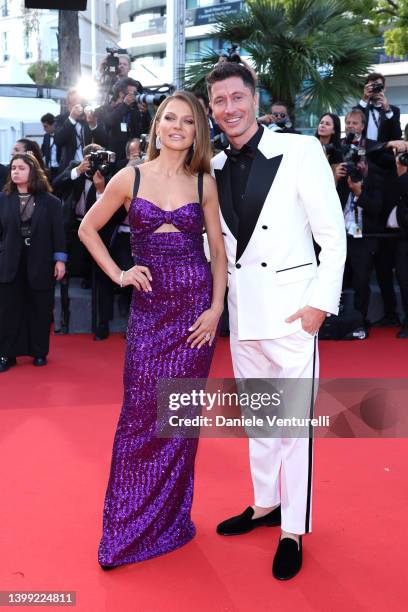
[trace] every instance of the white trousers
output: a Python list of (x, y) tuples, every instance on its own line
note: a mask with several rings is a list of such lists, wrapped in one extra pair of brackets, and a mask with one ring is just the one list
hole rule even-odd
[[(254, 492), (254, 505), (266, 508), (281, 504), (282, 522), (282, 529), (290, 533), (303, 534), (311, 531), (313, 438), (249, 438), (250, 466)], [(235, 378), (261, 378), (265, 379), (288, 378), (302, 378), (317, 379), (319, 366), (317, 340), (302, 330), (281, 338), (269, 340), (239, 341), (237, 335), (231, 332), (230, 341)], [(305, 416), (312, 416), (313, 402), (312, 391), (307, 399), (309, 406), (305, 407)]]

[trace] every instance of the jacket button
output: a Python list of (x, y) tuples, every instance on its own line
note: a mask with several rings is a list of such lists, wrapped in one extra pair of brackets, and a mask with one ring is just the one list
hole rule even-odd
[(238, 269), (241, 268), (241, 264), (237, 263), (235, 267)]
[(263, 262), (261, 264), (262, 267), (267, 267), (267, 263)]
[(268, 227), (267, 225), (263, 225), (262, 228), (263, 229), (265, 230), (269, 228)]

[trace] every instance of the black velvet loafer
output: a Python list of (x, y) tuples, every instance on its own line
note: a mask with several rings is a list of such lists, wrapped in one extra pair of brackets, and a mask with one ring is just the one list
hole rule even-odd
[(221, 535), (239, 535), (247, 533), (258, 527), (265, 526), (271, 527), (274, 526), (279, 526), (281, 523), (281, 510), (279, 506), (264, 516), (256, 519), (252, 519), (254, 512), (253, 508), (249, 507), (241, 514), (230, 518), (220, 523), (216, 529), (217, 533)]
[(13, 366), (16, 365), (16, 358), (8, 357), (0, 357), (0, 372), (5, 372)]
[(280, 539), (276, 553), (273, 561), (272, 572), (274, 577), (279, 580), (288, 580), (294, 577), (300, 570), (302, 566), (302, 539), (300, 535), (299, 540), (299, 546), (294, 539), (286, 537), (287, 538)]
[(33, 365), (38, 367), (42, 367), (47, 365), (47, 358), (44, 356), (38, 356), (40, 357), (35, 357), (33, 360)]

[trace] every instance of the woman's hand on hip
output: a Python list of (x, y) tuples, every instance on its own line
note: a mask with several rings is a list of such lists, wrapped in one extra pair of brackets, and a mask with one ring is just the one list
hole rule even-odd
[(210, 308), (202, 313), (188, 331), (192, 332), (188, 338), (186, 343), (191, 343), (191, 348), (201, 348), (207, 341), (210, 347), (215, 339), (218, 322), (220, 318), (220, 313)]
[(136, 265), (123, 273), (122, 279), (122, 287), (133, 285), (137, 290), (142, 291), (148, 292), (153, 291), (150, 282), (152, 281), (152, 277), (149, 268), (145, 266)]

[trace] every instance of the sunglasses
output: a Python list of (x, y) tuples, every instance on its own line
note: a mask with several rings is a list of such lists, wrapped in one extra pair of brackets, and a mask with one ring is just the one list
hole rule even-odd
[(287, 113), (283, 112), (279, 113), (275, 112), (271, 112), (271, 116), (272, 115), (276, 117), (282, 118), (282, 119), (286, 117), (287, 115)]

